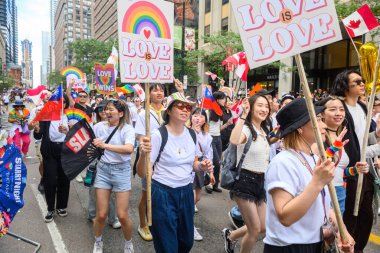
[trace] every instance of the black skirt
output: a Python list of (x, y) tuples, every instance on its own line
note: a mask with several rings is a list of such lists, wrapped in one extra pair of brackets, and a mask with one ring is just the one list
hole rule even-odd
[(235, 182), (232, 189), (230, 193), (231, 198), (238, 197), (246, 200), (251, 202), (255, 202), (257, 206), (261, 204), (261, 203), (266, 202), (266, 192), (264, 187), (265, 179), (265, 173), (257, 173), (243, 169), (242, 169), (240, 173), (239, 179)]
[(266, 244), (264, 246), (264, 253), (321, 253), (322, 247), (322, 242), (318, 242), (320, 243), (306, 244), (294, 244), (286, 246), (274, 246)]

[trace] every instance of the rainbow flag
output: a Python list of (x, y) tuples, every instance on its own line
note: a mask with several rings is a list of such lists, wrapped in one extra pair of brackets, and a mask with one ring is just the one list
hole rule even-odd
[(83, 111), (79, 109), (75, 108), (69, 108), (64, 111), (64, 112), (68, 119), (69, 120), (75, 120), (79, 121), (83, 119), (86, 119), (88, 123), (91, 123), (91, 120), (87, 114)]
[(134, 90), (133, 86), (132, 86), (128, 84), (127, 84), (122, 87), (117, 87), (116, 89), (117, 93), (121, 93), (120, 92), (124, 94), (126, 94), (133, 93), (134, 91)]

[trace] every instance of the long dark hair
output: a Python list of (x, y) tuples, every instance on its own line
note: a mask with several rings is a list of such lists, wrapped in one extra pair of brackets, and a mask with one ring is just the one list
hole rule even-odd
[(253, 140), (254, 142), (257, 138), (257, 133), (254, 128), (252, 124), (252, 111), (254, 110), (254, 106), (258, 98), (261, 97), (265, 99), (267, 101), (268, 105), (269, 112), (267, 117), (266, 119), (262, 121), (261, 126), (265, 133), (268, 134), (269, 132), (269, 130), (267, 124), (267, 119), (269, 118), (270, 112), (269, 102), (267, 98), (263, 95), (261, 95), (257, 94), (249, 98), (250, 110), (247, 116), (244, 124), (248, 127), (251, 132)]
[(329, 94), (336, 96), (344, 97), (346, 96), (345, 94), (349, 89), (349, 75), (354, 73), (360, 75), (361, 77), (361, 73), (359, 71), (352, 69), (348, 69), (339, 73), (336, 77), (333, 83), (333, 87), (331, 89), (331, 93)]

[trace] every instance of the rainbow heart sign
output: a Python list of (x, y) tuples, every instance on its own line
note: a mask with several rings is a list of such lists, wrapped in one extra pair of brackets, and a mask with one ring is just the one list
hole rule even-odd
[(118, 25), (121, 81), (124, 83), (144, 83), (148, 82), (163, 83), (173, 83), (173, 74), (174, 38), (173, 34), (174, 28), (174, 4), (170, 2), (161, 0), (150, 1), (146, 0), (118, 0)]
[(115, 93), (116, 91), (116, 82), (114, 72), (114, 66), (113, 64), (109, 64), (103, 65), (99, 63), (98, 63), (96, 64), (95, 65), (95, 77), (96, 89), (100, 94), (111, 95)]

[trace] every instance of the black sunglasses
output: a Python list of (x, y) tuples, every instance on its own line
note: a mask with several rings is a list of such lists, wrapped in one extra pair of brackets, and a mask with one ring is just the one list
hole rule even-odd
[[(360, 86), (362, 83), (365, 84), (365, 80), (361, 79), (358, 80), (356, 80), (352, 82), (356, 83), (357, 86)], [(354, 87), (353, 85), (352, 87)]]

